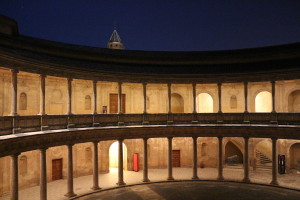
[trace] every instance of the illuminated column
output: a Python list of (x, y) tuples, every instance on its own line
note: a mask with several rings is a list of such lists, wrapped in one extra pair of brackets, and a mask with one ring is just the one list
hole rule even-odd
[(17, 114), (17, 81), (18, 83), (17, 78), (17, 76), (18, 70), (12, 69), (11, 72), (11, 85), (12, 95), (11, 112), (11, 116), (16, 116)]
[(119, 109), (119, 114), (122, 114), (122, 82), (118, 82), (118, 101), (119, 105), (118, 103)]
[(272, 112), (275, 113), (276, 112), (275, 103), (275, 81), (273, 81), (271, 82), (272, 86)]
[(102, 188), (99, 187), (99, 182), (98, 165), (98, 141), (94, 141), (93, 144), (93, 187), (90, 189), (94, 190), (98, 190)]
[(245, 111), (243, 112), (248, 113), (248, 82), (244, 82), (244, 96), (245, 110)]
[(67, 168), (68, 166), (67, 173), (67, 183), (68, 187), (67, 185), (68, 190), (67, 194), (64, 195), (67, 197), (72, 197), (77, 195), (74, 193), (73, 182), (73, 157), (72, 150), (73, 144), (69, 144), (67, 145), (68, 153), (67, 151), (68, 155), (68, 164)]
[(199, 179), (198, 175), (197, 174), (197, 138), (199, 137), (193, 137), (193, 175), (192, 179), (195, 180)]
[(11, 158), (11, 178), (10, 182), (11, 186), (11, 200), (18, 200), (18, 159), (19, 153), (17, 153), (10, 156)]
[(244, 137), (244, 177), (243, 181), (246, 182), (250, 182), (249, 175), (249, 152), (248, 148), (249, 144), (249, 137)]
[(144, 152), (143, 167), (144, 167), (143, 174), (143, 182), (150, 182), (150, 181), (148, 177), (148, 153), (147, 142), (148, 138), (143, 138), (144, 146)]
[(118, 181), (117, 185), (122, 186), (122, 185), (126, 185), (125, 181), (124, 183), (123, 172), (123, 144), (122, 146), (123, 142), (123, 139), (119, 139), (118, 142), (119, 146), (118, 151), (119, 149), (118, 154)]
[(72, 78), (69, 78), (67, 79), (68, 83), (68, 109), (67, 113), (68, 115), (72, 115)]
[(172, 113), (171, 106), (171, 84), (168, 84), (168, 113)]
[(94, 104), (94, 109), (93, 113), (94, 115), (97, 114), (97, 82), (95, 79), (93, 82), (93, 90)]
[(45, 115), (45, 77), (47, 77), (43, 74), (41, 74), (40, 77), (40, 113), (38, 114), (42, 115)]
[(218, 112), (221, 113), (222, 113), (222, 106), (221, 93), (222, 93), (221, 89), (222, 83), (218, 83), (218, 91), (219, 105)]
[(46, 148), (42, 148), (44, 149), (40, 149), (40, 200), (47, 200), (47, 173), (46, 156)]
[(192, 84), (193, 90), (193, 113), (196, 113), (196, 84)]
[(172, 173), (172, 137), (168, 137), (168, 176), (167, 180), (174, 180)]
[(272, 138), (272, 180), (270, 184), (274, 185), (278, 185), (277, 178), (277, 138)]
[(221, 181), (224, 180), (223, 175), (223, 154), (222, 143), (223, 137), (218, 137), (219, 147), (219, 153), (218, 168), (218, 176), (217, 180)]
[(143, 113), (146, 114), (147, 112), (147, 92), (146, 94), (147, 90), (146, 92), (147, 87), (147, 83), (143, 83), (143, 93), (144, 105), (144, 109)]

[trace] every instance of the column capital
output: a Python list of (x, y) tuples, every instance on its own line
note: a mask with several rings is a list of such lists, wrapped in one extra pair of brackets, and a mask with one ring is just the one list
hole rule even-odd
[(119, 143), (120, 142), (123, 142), (124, 140), (124, 138), (118, 138)]
[(17, 69), (11, 69), (11, 71), (10, 69), (11, 73), (19, 73), (19, 70)]
[(192, 136), (193, 139), (196, 140), (198, 139), (198, 136)]
[(273, 141), (277, 141), (279, 139), (276, 137), (272, 137), (271, 140)]
[(245, 85), (247, 86), (248, 84), (249, 83), (245, 81), (244, 84)]
[(169, 140), (172, 140), (173, 138), (174, 137), (170, 136), (166, 138)]
[(220, 86), (222, 85), (222, 82), (218, 82), (217, 85)]
[(143, 82), (142, 85), (146, 86), (148, 83), (147, 82)]
[(147, 141), (149, 138), (148, 137), (144, 137), (143, 140)]
[(16, 158), (22, 153), (19, 152), (17, 153), (11, 154), (10, 157), (12, 158)]
[(97, 141), (92, 141), (93, 144), (98, 144), (102, 141), (99, 140), (95, 140)]
[(47, 152), (45, 151), (49, 148), (47, 147), (42, 147), (44, 148), (40, 148), (39, 151), (43, 152)]
[(245, 136), (242, 138), (249, 140), (250, 137), (249, 136)]
[(42, 73), (40, 73), (39, 76), (41, 78), (46, 78), (48, 76), (46, 74)]

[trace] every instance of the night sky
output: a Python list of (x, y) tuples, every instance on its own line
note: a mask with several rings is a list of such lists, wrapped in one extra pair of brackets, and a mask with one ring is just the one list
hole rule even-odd
[(116, 23), (117, 30), (126, 48), (132, 50), (177, 51), (199, 51), (233, 49), (247, 48), (300, 42), (300, 0), (294, 0), (196, 0), (117, 0), (46, 0), (0, 0), (0, 14), (13, 18), (18, 22), (20, 34), (50, 40), (82, 45), (101, 47), (105, 47)]

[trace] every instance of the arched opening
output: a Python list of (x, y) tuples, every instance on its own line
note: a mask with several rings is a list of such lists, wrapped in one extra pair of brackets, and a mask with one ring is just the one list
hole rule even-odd
[(213, 99), (211, 95), (207, 93), (201, 93), (197, 96), (196, 100), (197, 110), (198, 113), (213, 113)]
[(26, 175), (27, 173), (27, 169), (28, 171), (27, 167), (28, 165), (27, 160), (27, 156), (24, 155), (20, 157), (19, 164), (20, 174), (22, 175)]
[(184, 100), (182, 96), (176, 93), (172, 93), (174, 94), (171, 94), (171, 112), (174, 113), (184, 113)]
[[(109, 149), (109, 168), (118, 168), (118, 156), (119, 146), (119, 142), (117, 141), (113, 143), (112, 143)], [(123, 169), (127, 169), (127, 148), (125, 144), (124, 143), (122, 144), (123, 150)]]
[(295, 90), (297, 91), (294, 91), (289, 95), (288, 100), (288, 112), (300, 112), (300, 90)]
[(271, 112), (272, 110), (272, 94), (270, 92), (266, 91), (261, 91), (263, 92), (258, 93), (255, 98), (255, 112)]
[(19, 99), (20, 103), (20, 108), (19, 106), (20, 110), (27, 110), (27, 94), (23, 92), (23, 93), (20, 94), (20, 101)]
[(263, 168), (270, 168), (272, 165), (272, 145), (271, 141), (267, 140), (260, 141), (260, 142), (256, 144), (255, 149), (255, 159), (256, 167)]
[(230, 108), (232, 109), (236, 109), (237, 107), (237, 97), (234, 95), (232, 95), (230, 99)]
[(85, 98), (85, 110), (91, 110), (91, 96), (90, 95), (86, 95)]
[(243, 153), (241, 151), (233, 142), (230, 141), (226, 144), (225, 149), (225, 160), (226, 164), (239, 164), (243, 163)]
[(300, 143), (297, 143), (293, 144), (290, 148), (289, 152), (290, 158), (290, 169), (297, 169), (295, 170), (300, 171)]

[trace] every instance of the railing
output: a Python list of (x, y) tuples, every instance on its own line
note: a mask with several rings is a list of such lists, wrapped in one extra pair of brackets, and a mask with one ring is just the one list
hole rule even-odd
[(102, 127), (109, 126), (126, 125), (126, 126), (147, 124), (152, 125), (181, 124), (237, 124), (262, 124), (269, 125), (267, 124), (290, 125), (300, 125), (300, 113), (192, 113), (172, 114), (98, 114), (94, 115), (90, 114), (55, 115), (11, 116), (4, 116), (0, 117), (0, 135), (4, 135), (44, 130), (51, 130), (72, 128), (95, 127), (101, 126)]

